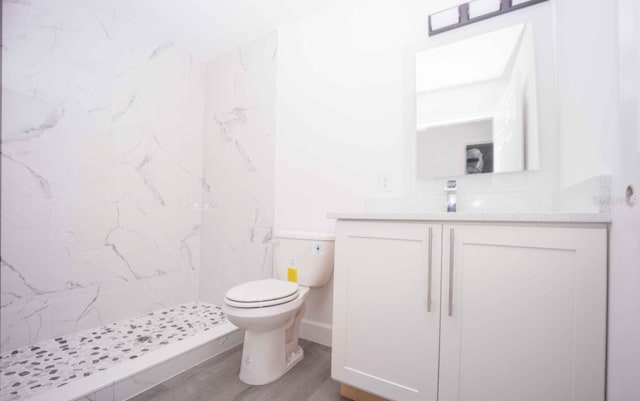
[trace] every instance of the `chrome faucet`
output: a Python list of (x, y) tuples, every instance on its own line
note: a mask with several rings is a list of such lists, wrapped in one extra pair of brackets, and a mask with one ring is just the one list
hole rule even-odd
[(444, 190), (447, 196), (447, 212), (456, 212), (457, 197), (456, 193), (457, 189), (457, 185), (456, 180), (448, 180), (446, 186)]

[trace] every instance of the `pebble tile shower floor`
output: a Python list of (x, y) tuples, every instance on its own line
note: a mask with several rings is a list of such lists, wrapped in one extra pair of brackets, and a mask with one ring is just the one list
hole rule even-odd
[(135, 359), (145, 354), (198, 333), (205, 332), (227, 320), (219, 306), (198, 302), (193, 302), (153, 312), (130, 319), (117, 322), (93, 329), (46, 341), (11, 351), (0, 355), (0, 399), (4, 401), (15, 401), (27, 399), (33, 395), (54, 387), (62, 387), (73, 381), (105, 370), (123, 361)]

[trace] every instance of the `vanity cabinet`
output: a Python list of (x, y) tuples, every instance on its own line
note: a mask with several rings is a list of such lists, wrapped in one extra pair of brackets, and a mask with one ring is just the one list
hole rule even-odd
[(605, 378), (607, 227), (599, 224), (562, 226), (557, 224), (507, 223), (469, 223), (339, 220), (336, 225), (332, 375), (336, 380), (396, 401), (603, 401)]

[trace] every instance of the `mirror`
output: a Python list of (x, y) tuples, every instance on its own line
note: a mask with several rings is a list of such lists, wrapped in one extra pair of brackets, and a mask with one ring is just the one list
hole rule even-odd
[(538, 108), (533, 31), (529, 23), (509, 27), (416, 53), (416, 175), (421, 178), (448, 177), (475, 174), (511, 172), (535, 169), (539, 163)]

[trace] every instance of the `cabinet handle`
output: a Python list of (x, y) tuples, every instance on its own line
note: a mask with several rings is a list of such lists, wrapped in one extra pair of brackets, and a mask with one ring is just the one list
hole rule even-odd
[(428, 295), (427, 312), (431, 312), (432, 300), (432, 248), (433, 228), (429, 226), (429, 232), (428, 255)]
[(448, 303), (448, 315), (449, 317), (453, 316), (453, 284), (454, 262), (454, 231), (453, 227), (450, 231), (450, 244), (449, 242), (450, 247), (449, 252), (450, 250), (449, 265), (449, 282)]

